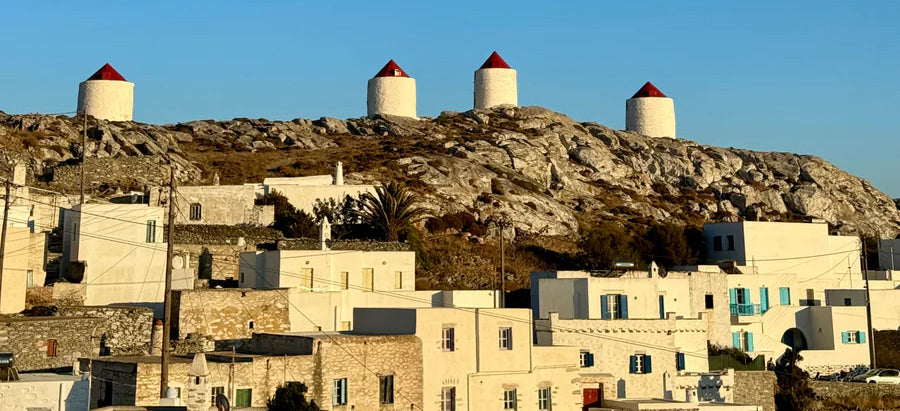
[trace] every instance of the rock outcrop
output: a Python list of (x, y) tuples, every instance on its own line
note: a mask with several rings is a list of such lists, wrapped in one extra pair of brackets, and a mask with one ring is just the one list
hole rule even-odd
[[(177, 168), (179, 179), (185, 182), (209, 181), (213, 172), (227, 176), (223, 183), (242, 183), (251, 176), (285, 174), (285, 167), (294, 164), (290, 174), (301, 175), (323, 172), (308, 165), (340, 160), (355, 165), (347, 179), (361, 181), (376, 181), (393, 178), (415, 181), (413, 187), (422, 192), (434, 215), (467, 211), (484, 218), (503, 214), (520, 234), (575, 235), (583, 222), (597, 219), (638, 221), (646, 219), (695, 224), (710, 221), (822, 218), (841, 232), (893, 237), (900, 229), (900, 215), (892, 199), (862, 179), (849, 174), (816, 156), (706, 146), (682, 139), (652, 138), (608, 128), (597, 123), (578, 123), (563, 115), (538, 107), (502, 108), (442, 113), (438, 118), (416, 120), (389, 116), (345, 120), (333, 119), (278, 121), (243, 119), (228, 121), (203, 121), (161, 126), (127, 122), (89, 121), (88, 156), (114, 161), (128, 157), (169, 157)], [(0, 114), (0, 137), (7, 149), (28, 157), (36, 174), (52, 187), (55, 181), (44, 170), (78, 163), (81, 127), (79, 120), (60, 116)], [(227, 159), (239, 157), (245, 161), (238, 171)]]

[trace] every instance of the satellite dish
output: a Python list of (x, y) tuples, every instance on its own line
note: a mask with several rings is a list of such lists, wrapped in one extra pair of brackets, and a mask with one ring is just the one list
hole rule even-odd
[(215, 398), (215, 407), (220, 411), (230, 411), (230, 406), (229, 402), (227, 398), (224, 394), (217, 394)]

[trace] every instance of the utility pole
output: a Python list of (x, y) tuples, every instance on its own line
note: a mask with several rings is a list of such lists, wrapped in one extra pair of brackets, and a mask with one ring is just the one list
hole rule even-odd
[(87, 145), (86, 147), (87, 135), (87, 116), (86, 111), (83, 115), (83, 122), (82, 145), (82, 153), (80, 167), (80, 199), (79, 204), (84, 204), (85, 200), (85, 164)]
[(172, 276), (172, 260), (174, 256), (173, 244), (174, 220), (174, 193), (176, 188), (174, 174), (174, 164), (170, 159), (169, 164), (170, 170), (168, 216), (167, 247), (166, 260), (164, 305), (164, 317), (161, 358), (160, 398), (165, 398), (166, 391), (168, 387), (168, 377), (169, 351), (171, 327), (171, 304)]
[(5, 193), (3, 214), (2, 227), (2, 233), (0, 233), (0, 287), (2, 287), (3, 272), (4, 268), (7, 231), (8, 217), (11, 200), (11, 183), (8, 178), (5, 181)]
[(876, 369), (875, 337), (872, 325), (871, 300), (868, 273), (867, 275), (867, 260), (864, 236), (860, 236), (860, 243), (862, 252), (861, 259), (861, 265), (865, 283), (866, 293), (866, 312), (869, 350), (870, 354), (870, 369)]
[(499, 232), (500, 246), (500, 289), (501, 293), (500, 298), (500, 308), (505, 308), (505, 294), (506, 290), (505, 285), (505, 265), (504, 242), (504, 229), (506, 225), (505, 219), (502, 216), (499, 221), (500, 233)]

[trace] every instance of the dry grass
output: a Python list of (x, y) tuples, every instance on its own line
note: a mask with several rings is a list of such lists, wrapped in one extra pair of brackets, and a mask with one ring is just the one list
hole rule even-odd
[(841, 394), (834, 397), (823, 399), (816, 402), (811, 409), (818, 410), (895, 410), (900, 409), (900, 397), (889, 395), (880, 395), (873, 392), (862, 394), (858, 393), (846, 394)]

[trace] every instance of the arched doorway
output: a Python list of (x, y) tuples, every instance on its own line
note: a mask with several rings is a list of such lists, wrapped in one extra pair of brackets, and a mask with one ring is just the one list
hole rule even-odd
[(794, 350), (804, 350), (808, 349), (807, 341), (802, 331), (796, 328), (790, 328), (784, 332), (781, 341), (784, 344), (789, 346)]

